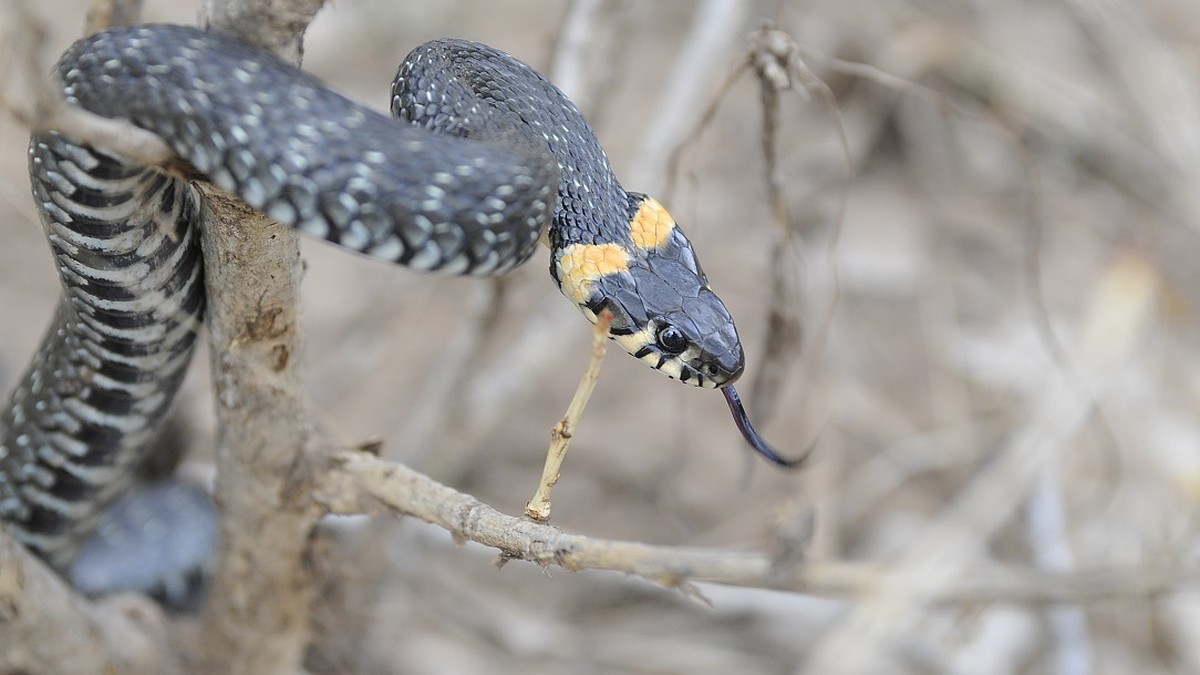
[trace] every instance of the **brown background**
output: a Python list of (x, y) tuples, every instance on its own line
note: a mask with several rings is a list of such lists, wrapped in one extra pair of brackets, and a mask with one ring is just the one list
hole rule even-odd
[[(897, 561), (980, 479), (1013, 439), (1050, 434), (1056, 421), (1037, 414), (1068, 373), (1082, 372), (1124, 330), (1133, 335), (1103, 372), (1095, 413), (1054, 443), (1035, 501), (1023, 496), (1035, 481), (1026, 476), (1009, 491), (1020, 507), (997, 528), (960, 530), (937, 541), (971, 574), (994, 562), (1027, 568), (1066, 545), (1068, 567), (1130, 569), (1184, 563), (1194, 556), (1200, 463), (1195, 263), (1200, 247), (1200, 4), (1177, 1), (923, 3), (816, 0), (790, 3), (748, 3), (695, 108), (705, 106), (747, 49), (746, 35), (773, 16), (809, 50), (867, 64), (931, 90), (903, 89), (833, 72), (817, 57), (808, 63), (832, 87), (847, 128), (857, 179), (847, 184), (833, 114), (819, 97), (784, 96), (780, 170), (801, 242), (790, 273), (802, 282), (803, 358), (787, 367), (779, 399), (762, 431), (787, 453), (817, 441), (812, 468), (786, 475), (749, 456), (716, 393), (679, 386), (614, 351), (575, 440), (555, 502), (554, 523), (573, 532), (665, 544), (763, 548), (774, 517), (799, 505), (818, 519), (809, 560)], [(833, 638), (854, 640), (853, 602), (702, 585), (712, 607), (620, 575), (488, 565), (491, 554), (419, 523), (333, 522), (343, 608), (324, 628), (332, 637), (309, 663), (316, 672), (640, 672), (644, 673), (815, 672), (810, 655)], [(564, 409), (586, 360), (589, 329), (548, 280), (544, 255), (513, 275), (506, 304), (464, 393), (442, 406), (435, 394), (470, 314), (489, 301), (486, 283), (423, 276), (305, 242), (308, 387), (323, 421), (346, 443), (381, 437), (387, 452), (510, 513), (518, 513), (537, 481), (548, 430)], [(1036, 606), (954, 604), (917, 614), (884, 659), (896, 673), (1072, 672), (1070, 657), (1087, 657), (1097, 672), (1181, 672), (1200, 669), (1200, 599), (1181, 590), (1154, 599), (1105, 600), (1066, 620)], [(693, 239), (714, 285), (737, 318), (752, 370), (758, 367), (765, 334), (773, 227), (765, 196), (757, 89), (746, 77), (730, 93), (708, 131), (684, 156), (684, 173), (667, 204)], [(550, 64), (566, 3), (343, 0), (325, 9), (310, 31), (306, 67), (344, 92), (383, 111), (394, 68), (413, 45), (444, 34), (486, 41), (544, 69)], [(642, 186), (627, 180), (658, 164), (644, 140), (697, 6), (692, 2), (611, 3), (597, 22), (585, 105), (626, 187), (664, 193), (661, 173)], [(27, 191), (24, 129), (10, 118), (0, 121), (0, 382), (12, 386), (53, 310), (57, 284)], [(212, 433), (206, 362), (190, 375), (179, 408), (201, 474)], [(80, 33), (84, 1), (55, 0), (37, 4), (52, 26), (55, 54)], [(1031, 204), (1037, 205), (1043, 232), (1036, 246), (1044, 305), (1031, 301), (1027, 237)], [(146, 19), (191, 22), (193, 7), (147, 1)], [(1056, 359), (1038, 318), (1044, 316), (1066, 355)], [(1062, 532), (1037, 533), (1062, 506)]]

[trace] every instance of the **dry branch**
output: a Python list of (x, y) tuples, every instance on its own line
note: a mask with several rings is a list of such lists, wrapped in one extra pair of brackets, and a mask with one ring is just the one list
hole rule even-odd
[(255, 45), (273, 52), (278, 56), (298, 65), (303, 53), (303, 36), (310, 22), (324, 4), (326, 0), (203, 0), (199, 13), (199, 24), (206, 29), (236, 38), (248, 44)]
[[(216, 572), (202, 617), (203, 651), (196, 656), (199, 669), (214, 673), (295, 673), (309, 639), (311, 607), (316, 587), (309, 561), (312, 529), (322, 512), (306, 497), (323, 447), (315, 440), (312, 418), (300, 390), (300, 353), (303, 341), (298, 314), (301, 270), (297, 235), (236, 200), (207, 190), (208, 216), (203, 236), (209, 333), (218, 422), (216, 499), (221, 509), (221, 541)], [(303, 31), (322, 3), (315, 0), (207, 0), (201, 12), (201, 26), (241, 38), (298, 64)]]
[(776, 229), (770, 255), (770, 292), (766, 305), (768, 309), (766, 335), (761, 355), (751, 381), (750, 395), (757, 402), (760, 422), (765, 424), (774, 414), (779, 393), (803, 344), (803, 329), (801, 313), (802, 299), (798, 269), (791, 264), (796, 255), (795, 229), (787, 203), (783, 177), (780, 172), (778, 156), (781, 96), (794, 87), (793, 78), (798, 66), (794, 40), (782, 31), (766, 27), (753, 35), (749, 58), (759, 82), (763, 129), (761, 138), (767, 196)]
[[(404, 465), (387, 462), (365, 451), (344, 451), (335, 456), (336, 466), (322, 478), (322, 488), (313, 496), (334, 513), (355, 514), (384, 510), (398, 516), (411, 516), (447, 530), (458, 541), (472, 541), (498, 550), (503, 560), (523, 560), (543, 566), (559, 566), (572, 571), (609, 570), (636, 576), (672, 588), (695, 582), (712, 582), (728, 585), (781, 590), (827, 597), (869, 598), (877, 602), (911, 597), (908, 591), (886, 583), (896, 571), (879, 564), (844, 562), (802, 563), (781, 560), (762, 552), (657, 545), (595, 538), (567, 533), (553, 526), (504, 514), (474, 497), (441, 484)], [(987, 565), (959, 578), (944, 579), (923, 589), (922, 601), (934, 604), (1020, 603), (1037, 605), (1067, 602), (1088, 602), (1119, 598), (1150, 597), (1173, 589), (1200, 584), (1200, 568), (1170, 565), (1055, 572)]]
[(575, 431), (600, 375), (602, 362), (607, 349), (608, 333), (613, 317), (611, 311), (603, 310), (598, 317), (595, 325), (589, 363), (565, 414), (551, 431), (551, 441), (540, 480), (534, 495), (525, 507), (525, 515), (539, 522), (547, 522), (551, 514), (551, 491), (560, 479), (561, 467)]
[(0, 530), (0, 673), (37, 673), (46, 675), (103, 672), (155, 675), (180, 672), (166, 644), (161, 608), (142, 598), (126, 598), (127, 602), (92, 603), (71, 589), (64, 580)]

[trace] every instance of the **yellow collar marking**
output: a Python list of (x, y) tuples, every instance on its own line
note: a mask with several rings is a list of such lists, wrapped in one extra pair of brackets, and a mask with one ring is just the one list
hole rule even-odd
[(633, 244), (644, 250), (658, 249), (667, 242), (675, 223), (668, 211), (656, 200), (648, 196), (640, 206), (630, 225)]
[(557, 260), (558, 275), (563, 292), (567, 297), (578, 305), (583, 306), (589, 300), (592, 283), (605, 275), (628, 271), (629, 267), (629, 256), (625, 249), (618, 244), (606, 243), (604, 244), (571, 244), (563, 249)]

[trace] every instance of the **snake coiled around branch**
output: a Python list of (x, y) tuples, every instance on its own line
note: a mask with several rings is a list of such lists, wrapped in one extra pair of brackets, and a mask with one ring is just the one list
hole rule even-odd
[(128, 487), (170, 405), (192, 353), (204, 306), (198, 233), (206, 211), (192, 180), (207, 180), (285, 225), (365, 255), (425, 271), (472, 275), (502, 274), (530, 258), (544, 231), (552, 253), (550, 271), (562, 291), (592, 321), (604, 310), (613, 313), (612, 336), (631, 354), (672, 377), (702, 387), (722, 387), (747, 437), (770, 459), (784, 464), (752, 431), (730, 384), (741, 374), (745, 360), (731, 316), (711, 288), (686, 237), (661, 203), (620, 186), (591, 128), (570, 101), (541, 75), (497, 49), (461, 40), (438, 40), (415, 49), (400, 68), (392, 91), (393, 120), (354, 103), (296, 68), (239, 41), (180, 26), (158, 25), (114, 29), (83, 39), (66, 52), (55, 70), (68, 102), (101, 115), (130, 122), (163, 138), (178, 157), (168, 166), (142, 166), (53, 132), (34, 134), (28, 151), (33, 194), (62, 279), (63, 300), (36, 356), (0, 419), (0, 519), (22, 542), (60, 569), (67, 567), (109, 503)]

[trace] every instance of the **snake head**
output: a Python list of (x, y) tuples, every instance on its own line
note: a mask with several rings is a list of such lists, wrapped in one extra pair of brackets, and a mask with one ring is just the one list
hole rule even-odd
[(646, 195), (630, 192), (629, 240), (618, 243), (568, 244), (556, 253), (552, 271), (564, 295), (576, 303), (593, 324), (604, 309), (613, 314), (610, 336), (629, 353), (672, 378), (685, 383), (708, 388), (723, 387), (737, 380), (744, 368), (744, 356), (733, 319), (718, 296), (710, 288), (689, 241), (662, 205)]

